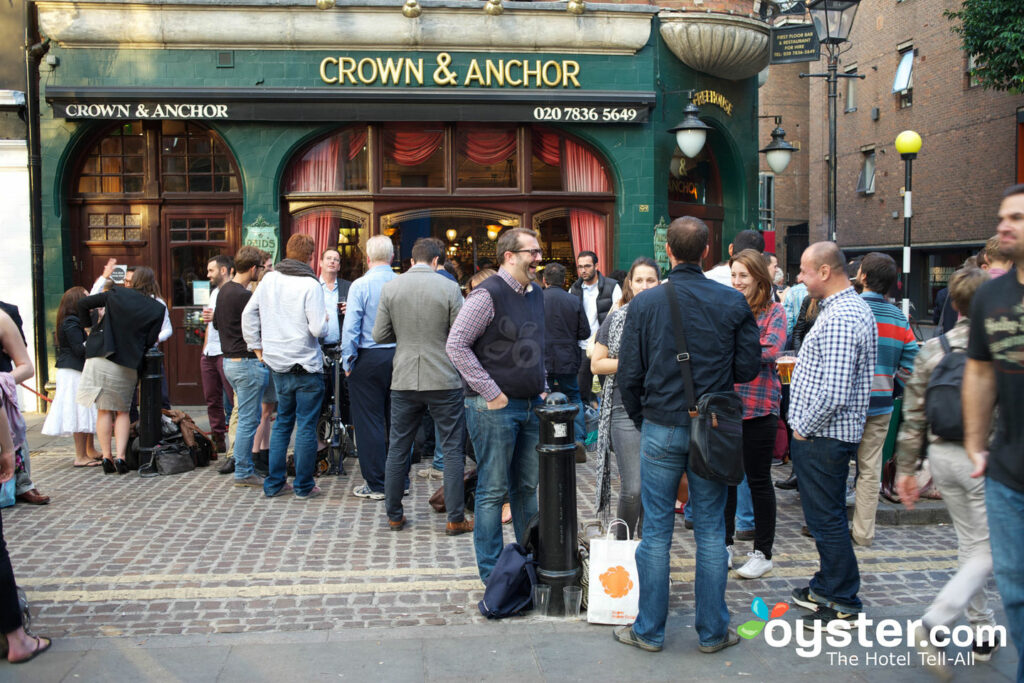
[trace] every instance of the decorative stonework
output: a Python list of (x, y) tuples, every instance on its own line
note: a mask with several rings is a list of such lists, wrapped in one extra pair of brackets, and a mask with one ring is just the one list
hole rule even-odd
[(733, 15), (709, 13), (663, 11), (658, 15), (661, 20), (660, 33), (667, 46), (685, 64), (698, 71), (729, 80), (741, 80), (754, 76), (769, 64), (769, 27), (765, 22)]
[(73, 2), (69, 0), (42, 0), (38, 3), (40, 31), (63, 47), (179, 48), (214, 49), (293, 49), (399, 50), (422, 49), (608, 54), (634, 54), (648, 44), (655, 7), (644, 5), (587, 4), (584, 15), (569, 14), (565, 2), (503, 2), (504, 13), (493, 16), (484, 13), (482, 3), (469, 0), (424, 0), (414, 3), (422, 12), (404, 12), (402, 2), (375, 0), (337, 0), (335, 8), (319, 11), (313, 1), (282, 0), (264, 3), (248, 0), (154, 2), (150, 0), (91, 2)]

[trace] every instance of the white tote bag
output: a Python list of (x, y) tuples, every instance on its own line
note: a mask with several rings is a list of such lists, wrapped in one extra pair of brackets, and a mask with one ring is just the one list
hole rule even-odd
[(624, 520), (616, 519), (611, 522), (606, 536), (593, 538), (590, 542), (589, 575), (587, 618), (589, 623), (610, 624), (630, 624), (634, 622), (638, 613), (639, 585), (636, 566), (635, 555), (639, 540), (617, 540), (612, 530), (619, 524), (626, 526)]

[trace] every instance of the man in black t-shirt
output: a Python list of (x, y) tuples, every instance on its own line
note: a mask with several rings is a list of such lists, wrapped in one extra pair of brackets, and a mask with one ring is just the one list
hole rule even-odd
[[(998, 236), (1000, 253), (1013, 261), (1014, 266), (1008, 273), (984, 284), (977, 292), (970, 313), (970, 334), (962, 397), (966, 450), (975, 467), (973, 478), (987, 474), (986, 498), (995, 575), (1009, 623), (1010, 633), (1019, 656), (1017, 680), (1024, 680), (1024, 546), (1019, 542), (1024, 536), (1024, 187), (1023, 183), (1005, 191), (999, 212)], [(988, 442), (994, 408), (999, 407), (993, 439)]]

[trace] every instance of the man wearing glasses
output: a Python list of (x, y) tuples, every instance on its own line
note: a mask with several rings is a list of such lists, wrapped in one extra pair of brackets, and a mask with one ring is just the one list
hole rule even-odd
[(465, 403), (468, 428), (476, 454), (478, 480), (475, 505), (474, 545), (480, 577), (486, 583), (503, 547), (501, 509), (506, 491), (510, 498), (516, 541), (525, 542), (527, 522), (538, 510), (536, 494), (538, 475), (538, 419), (532, 411), (546, 393), (544, 358), (545, 334), (543, 293), (536, 283), (536, 269), (543, 256), (535, 232), (527, 229), (504, 230), (496, 244), (496, 257), (500, 264), (497, 275), (483, 281), (468, 295), (448, 336), (446, 352), (467, 385)]

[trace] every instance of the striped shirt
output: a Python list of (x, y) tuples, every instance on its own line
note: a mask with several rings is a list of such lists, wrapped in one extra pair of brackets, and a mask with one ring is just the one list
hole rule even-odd
[(781, 352), (786, 340), (786, 316), (781, 304), (773, 302), (756, 317), (760, 335), (761, 355), (761, 367), (757, 378), (749, 382), (734, 385), (734, 390), (742, 396), (744, 420), (768, 415), (779, 415), (781, 392), (781, 384), (775, 364), (775, 360)]
[(827, 437), (850, 443), (859, 443), (863, 434), (877, 354), (877, 327), (870, 308), (851, 286), (822, 300), (818, 319), (803, 341), (792, 379), (789, 422), (794, 431), (805, 437)]
[(867, 416), (883, 415), (892, 413), (894, 403), (893, 394), (895, 381), (899, 381), (904, 387), (913, 369), (914, 359), (919, 349), (915, 336), (899, 308), (885, 300), (881, 295), (866, 290), (861, 296), (868, 303), (877, 325), (878, 339), (877, 356)]

